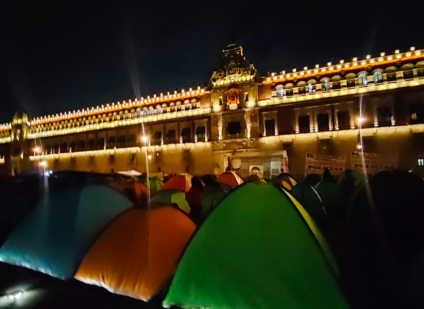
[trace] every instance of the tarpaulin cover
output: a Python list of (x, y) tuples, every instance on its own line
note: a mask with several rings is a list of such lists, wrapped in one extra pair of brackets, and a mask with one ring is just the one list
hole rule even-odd
[(84, 187), (62, 190), (47, 195), (13, 232), (0, 250), (0, 261), (32, 269), (63, 279), (72, 278), (84, 256), (103, 228), (115, 217), (122, 212), (131, 207), (131, 202), (118, 192), (109, 187), (93, 185)]
[(87, 283), (101, 286), (115, 293), (129, 296), (147, 301), (159, 291), (175, 272), (180, 256), (196, 227), (194, 223), (181, 211), (171, 206), (166, 206), (150, 211), (150, 221), (148, 225), (148, 211), (132, 208), (113, 221), (97, 240), (84, 259), (75, 277), (77, 279)]
[(160, 189), (161, 190), (167, 190), (171, 189), (178, 190), (184, 192), (188, 192), (190, 189), (192, 185), (191, 183), (192, 175), (178, 175), (169, 179)]
[(225, 184), (233, 188), (234, 188), (243, 183), (243, 181), (240, 176), (239, 176), (234, 172), (226, 172), (217, 177), (217, 181), (221, 183)]
[(338, 287), (333, 268), (325, 253), (328, 249), (321, 235), (309, 216), (300, 204), (281, 190), (271, 185), (262, 183), (252, 183), (241, 186), (226, 197), (211, 214), (189, 243), (164, 302), (165, 306), (175, 305), (185, 308), (231, 309), (236, 308), (300, 308), (304, 309), (325, 308), (348, 308), (345, 300)]
[(191, 210), (189, 204), (186, 200), (186, 193), (177, 190), (173, 190), (169, 189), (170, 190), (162, 190), (158, 192), (151, 197), (150, 203), (153, 209), (154, 208), (160, 207), (164, 205), (174, 204), (178, 205), (178, 207), (186, 213), (189, 214)]

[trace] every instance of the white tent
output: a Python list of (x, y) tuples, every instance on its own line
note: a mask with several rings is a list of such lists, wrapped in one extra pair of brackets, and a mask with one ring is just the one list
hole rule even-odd
[(118, 171), (117, 173), (122, 175), (131, 177), (140, 176), (143, 174), (139, 172), (133, 169), (134, 170), (126, 171)]

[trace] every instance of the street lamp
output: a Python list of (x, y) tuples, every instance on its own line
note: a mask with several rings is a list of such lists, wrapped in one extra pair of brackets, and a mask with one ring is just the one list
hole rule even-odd
[(153, 157), (149, 154), (147, 158), (148, 158), (149, 162), (152, 158)]
[(361, 116), (357, 118), (358, 123), (361, 124), (365, 119), (365, 118)]
[(141, 137), (142, 142), (146, 143), (148, 141), (148, 137), (144, 135)]
[(33, 150), (35, 154), (36, 152), (38, 154), (40, 151), (40, 147), (36, 146), (36, 148), (35, 146)]
[(40, 161), (39, 166), (42, 167), (46, 167), (47, 165), (46, 161)]

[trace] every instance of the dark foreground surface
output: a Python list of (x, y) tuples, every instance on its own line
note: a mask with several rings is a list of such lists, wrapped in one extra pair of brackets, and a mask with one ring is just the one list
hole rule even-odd
[[(163, 307), (161, 305), (164, 295), (159, 295), (148, 303), (127, 297), (114, 294), (102, 288), (82, 283), (76, 280), (63, 281), (37, 272), (22, 268), (0, 263), (0, 308), (4, 309), (9, 308), (103, 308), (143, 308), (154, 309)], [(9, 295), (19, 295), (19, 291), (24, 293), (17, 299), (10, 299)]]

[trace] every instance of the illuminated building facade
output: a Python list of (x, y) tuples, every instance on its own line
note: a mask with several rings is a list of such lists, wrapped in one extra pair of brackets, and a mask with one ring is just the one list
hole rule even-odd
[[(178, 173), (187, 172), (198, 175), (224, 172), (231, 157), (232, 166), (243, 176), (247, 176), (251, 165), (262, 165), (264, 177), (269, 178), (280, 173), (288, 157), (289, 172), (301, 178), (305, 171), (305, 157), (307, 153), (340, 156), (346, 156), (359, 149), (371, 153), (398, 153), (398, 168), (410, 169), (416, 166), (424, 152), (424, 50), (416, 50), (413, 46), (407, 53), (396, 50), (394, 54), (358, 59), (320, 66), (261, 76), (253, 65), (246, 60), (241, 46), (232, 44), (223, 49), (223, 62), (219, 70), (213, 73), (207, 88), (199, 87), (113, 103), (52, 115), (30, 118), (24, 113), (17, 113), (11, 123), (0, 125), (0, 173), (15, 174), (45, 168), (53, 170), (76, 170), (109, 173), (114, 171), (134, 169), (144, 172), (147, 167), (151, 172)], [(361, 126), (362, 142), (359, 136), (359, 126)]]

